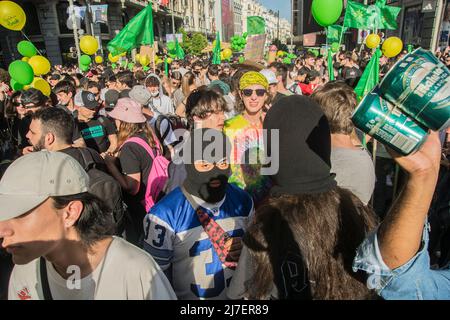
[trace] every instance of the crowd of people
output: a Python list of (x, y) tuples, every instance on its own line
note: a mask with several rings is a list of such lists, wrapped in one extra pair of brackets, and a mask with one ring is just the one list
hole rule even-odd
[[(450, 299), (450, 185), (449, 152), (450, 130), (431, 132), (421, 149), (410, 156), (401, 156), (373, 141), (354, 126), (350, 118), (358, 103), (354, 90), (371, 56), (368, 50), (339, 52), (333, 58), (334, 81), (330, 81), (326, 58), (304, 51), (289, 66), (280, 58), (273, 62), (227, 62), (213, 65), (208, 57), (187, 56), (184, 60), (173, 60), (167, 74), (162, 64), (145, 68), (137, 63), (130, 69), (100, 64), (83, 73), (75, 66), (54, 66), (46, 78), (53, 89), (49, 97), (34, 88), (12, 91), (7, 70), (0, 71), (0, 299), (378, 299)], [(405, 52), (395, 59), (380, 58), (381, 79)], [(436, 54), (449, 68), (450, 53), (448, 48)]]

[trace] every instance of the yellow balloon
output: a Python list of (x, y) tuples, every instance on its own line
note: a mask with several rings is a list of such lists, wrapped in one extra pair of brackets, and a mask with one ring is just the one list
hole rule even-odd
[(14, 2), (10, 1), (0, 1), (0, 24), (6, 28), (11, 30), (18, 31), (22, 30), (26, 22), (26, 15), (23, 9), (19, 5)]
[(281, 57), (284, 56), (284, 52), (281, 50), (280, 49), (277, 53), (277, 57)]
[(122, 57), (126, 56), (127, 52), (124, 52), (119, 55)]
[(223, 53), (222, 51), (220, 54), (220, 58), (221, 60), (225, 60)]
[(43, 75), (47, 74), (50, 70), (51, 69), (51, 65), (48, 59), (42, 56), (38, 55), (31, 57), (28, 61), (28, 62), (31, 66), (36, 76)]
[(31, 88), (31, 85), (26, 85), (22, 88), (25, 90), (27, 90)]
[(22, 59), (21, 60), (25, 62), (28, 62), (30, 58), (28, 57), (22, 57)]
[(41, 78), (37, 77), (36, 76), (30, 86), (42, 92), (45, 96), (49, 96), (51, 92), (51, 89), (49, 84), (48, 83), (48, 82)]
[(92, 55), (96, 53), (98, 49), (98, 42), (96, 38), (92, 36), (88, 35), (87, 35), (80, 37), (80, 48), (82, 52), (88, 55)]
[(167, 57), (167, 63), (170, 64), (173, 62), (173, 59), (169, 57), (168, 59)]
[(376, 48), (378, 47), (381, 41), (380, 37), (376, 34), (371, 34), (366, 37), (366, 46), (371, 49)]
[(101, 64), (103, 62), (103, 58), (100, 56), (95, 56), (95, 61), (97, 64)]
[(116, 63), (119, 59), (121, 57), (117, 56), (112, 56), (110, 52), (108, 55), (108, 57), (109, 61), (113, 63)]
[(139, 63), (143, 66), (147, 66), (150, 62), (150, 60), (148, 56), (146, 55), (142, 56), (140, 56)]
[(388, 37), (384, 42), (382, 46), (382, 51), (385, 56), (389, 58), (397, 56), (402, 50), (403, 48), (403, 43), (401, 39), (397, 37)]
[(227, 49), (229, 48), (223, 50), (223, 55), (225, 59), (227, 59), (231, 58), (232, 54), (232, 53), (231, 49)]
[(140, 58), (140, 54), (136, 54), (135, 57), (135, 62), (139, 62)]

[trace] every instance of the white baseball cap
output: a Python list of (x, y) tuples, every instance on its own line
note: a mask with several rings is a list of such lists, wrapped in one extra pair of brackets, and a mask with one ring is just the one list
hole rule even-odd
[(34, 152), (19, 158), (11, 164), (0, 181), (0, 221), (5, 221), (19, 216), (26, 213), (41, 204), (51, 196), (67, 196), (87, 192), (89, 185), (89, 178), (86, 172), (76, 160), (68, 155), (60, 152), (51, 152), (45, 150), (37, 152)]
[(269, 84), (278, 84), (278, 82), (277, 78), (275, 74), (272, 70), (268, 69), (264, 69), (259, 72), (263, 75), (264, 75), (267, 80)]

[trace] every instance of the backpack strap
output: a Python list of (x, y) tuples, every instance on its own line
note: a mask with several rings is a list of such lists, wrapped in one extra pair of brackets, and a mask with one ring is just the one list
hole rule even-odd
[(51, 291), (49, 285), (47, 273), (46, 260), (42, 257), (40, 257), (40, 268), (41, 283), (44, 296), (44, 299), (47, 300), (53, 300), (51, 293)]
[(93, 168), (95, 168), (96, 164), (91, 153), (90, 153), (88, 149), (84, 148), (78, 148), (79, 151), (83, 159), (84, 167), (84, 169), (86, 172)]
[[(163, 115), (159, 115), (156, 121), (155, 126), (157, 136), (160, 137), (161, 141), (164, 141), (170, 132), (171, 126), (171, 122), (169, 118)], [(161, 127), (161, 123), (165, 120), (168, 122), (168, 126), (166, 131), (165, 131), (163, 135), (161, 135), (160, 131)]]
[(153, 160), (155, 157), (155, 156), (151, 148), (147, 142), (143, 139), (138, 137), (133, 137), (131, 138), (126, 140), (122, 146), (126, 144), (127, 143), (132, 142), (137, 144), (144, 148), (150, 155)]

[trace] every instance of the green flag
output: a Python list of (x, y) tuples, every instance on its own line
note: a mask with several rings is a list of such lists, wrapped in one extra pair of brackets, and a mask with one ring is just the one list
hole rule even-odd
[(168, 77), (169, 75), (169, 66), (167, 60), (167, 56), (164, 60), (165, 75)]
[(221, 52), (221, 45), (219, 33), (217, 31), (216, 38), (216, 43), (214, 48), (213, 49), (213, 55), (212, 64), (220, 64), (221, 62), (220, 54)]
[(396, 21), (398, 15), (401, 9), (400, 7), (386, 6), (386, 0), (377, 0), (375, 5), (366, 6), (366, 5), (348, 0), (343, 24), (345, 27), (349, 27), (361, 29), (367, 29), (371, 30), (378, 29), (387, 29), (394, 30), (398, 28)]
[(178, 39), (175, 35), (175, 48), (177, 59), (183, 60), (185, 58), (185, 54), (184, 51), (180, 45), (178, 41)]
[(249, 16), (247, 19), (247, 33), (248, 35), (252, 35), (265, 34), (265, 22), (264, 18), (257, 16)]
[(337, 25), (327, 26), (327, 42), (330, 46), (333, 43), (339, 43), (340, 41), (342, 32), (345, 32), (345, 27)]
[(141, 45), (153, 45), (154, 41), (152, 7), (151, 3), (133, 18), (129, 22), (108, 44), (107, 47), (113, 56), (115, 56), (123, 52), (128, 51)]
[(327, 64), (329, 77), (330, 82), (334, 80), (334, 71), (332, 55), (330, 47), (328, 50)]
[(379, 81), (379, 61), (382, 54), (380, 49), (377, 48), (375, 52), (365, 69), (355, 89), (354, 90), (356, 94), (358, 102), (377, 85)]

